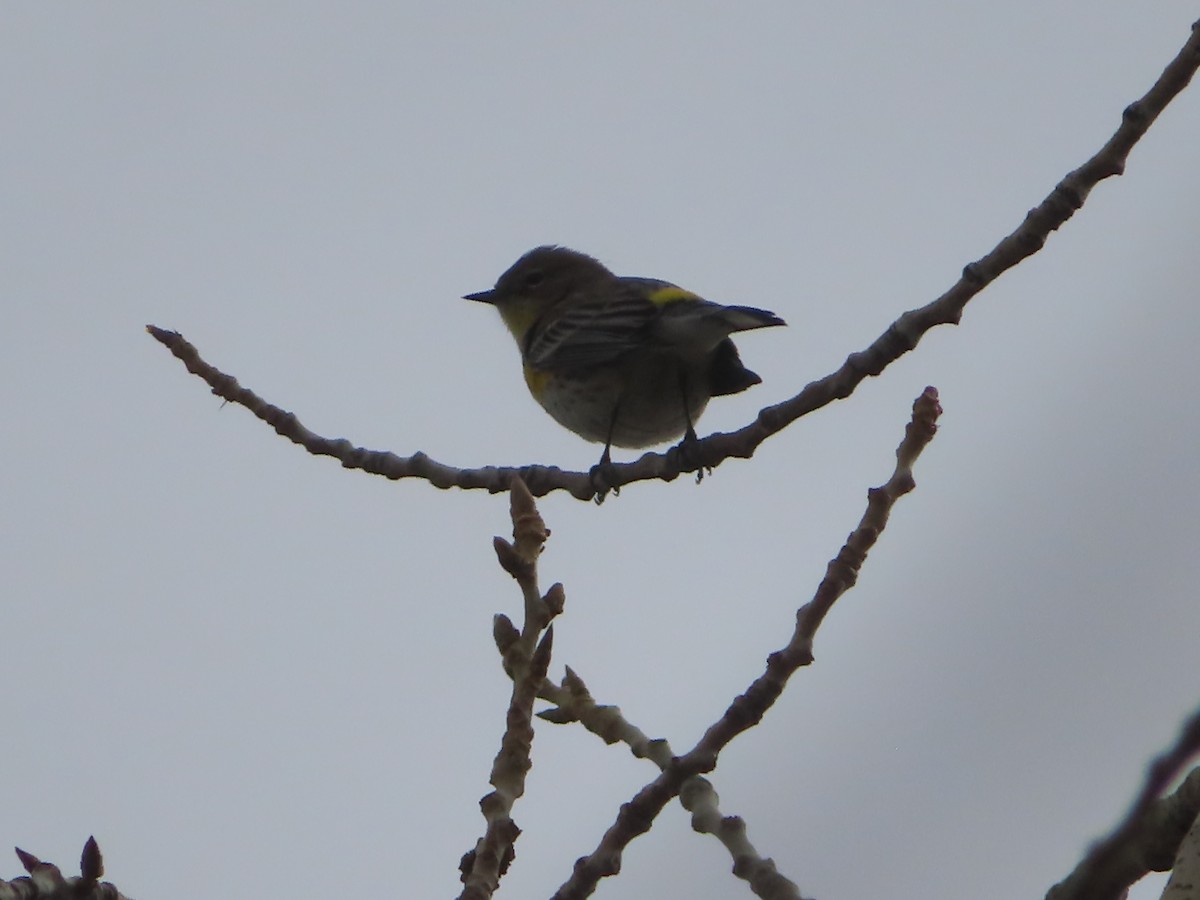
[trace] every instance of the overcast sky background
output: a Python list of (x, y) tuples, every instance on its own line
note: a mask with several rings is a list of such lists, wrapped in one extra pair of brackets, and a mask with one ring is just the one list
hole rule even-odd
[[(525, 393), (516, 349), (494, 311), (466, 301), (531, 246), (553, 241), (594, 253), (619, 273), (664, 277), (717, 300), (772, 308), (792, 326), (741, 337), (742, 356), (765, 383), (712, 404), (699, 431), (733, 430), (867, 345), (901, 312), (936, 297), (1102, 143), (1184, 43), (1200, 7), (1178, 1), (928, 2), (775, 4), (7, 3), (0, 9), (0, 402), (5, 436), (0, 498), (4, 574), (0, 878), (21, 875), (12, 844), (75, 870), (84, 839), (97, 836), (112, 880), (133, 898), (453, 896), (460, 855), (473, 846), (509, 691), (490, 637), (494, 612), (520, 612), (519, 592), (494, 561), (491, 536), (508, 533), (507, 497), (381, 480), (308, 455), (211, 393), (142, 330), (146, 322), (181, 331), (208, 360), (326, 436), (464, 466), (539, 463), (586, 469), (600, 450), (558, 427)], [(1047, 248), (972, 301), (960, 328), (939, 328), (890, 370), (703, 481), (632, 485), (600, 508), (555, 494), (540, 504), (552, 532), (541, 575), (567, 587), (552, 673), (570, 663), (603, 701), (682, 753), (761, 670), (892, 464), (913, 400), (928, 383), (941, 389), (943, 423), (855, 589), (838, 604), (818, 637), (816, 665), (801, 672), (763, 723), (730, 746), (713, 778), (725, 813), (746, 816), (751, 840), (811, 897), (867, 897), (1041, 897), (1124, 812), (1145, 767), (1197, 703), (1200, 314), (1200, 86), (1192, 86)], [(548, 897), (655, 769), (573, 727), (538, 726), (515, 866), (501, 888), (508, 897)], [(629, 851), (601, 898), (746, 898), (719, 843), (693, 833), (677, 803)]]

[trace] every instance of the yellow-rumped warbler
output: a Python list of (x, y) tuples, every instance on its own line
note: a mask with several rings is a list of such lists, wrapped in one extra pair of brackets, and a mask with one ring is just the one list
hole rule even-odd
[(762, 381), (758, 375), (743, 366), (730, 333), (786, 324), (772, 312), (745, 306), (724, 306), (704, 299), (669, 282), (647, 278), (616, 276), (593, 257), (563, 247), (543, 246), (529, 251), (499, 277), (494, 288), (463, 297), (495, 306), (520, 347), (526, 383), (533, 397), (563, 426), (590, 441), (606, 444), (600, 464), (610, 462), (610, 447), (642, 448), (684, 436), (685, 443), (696, 439), (694, 425), (711, 397), (738, 393)]

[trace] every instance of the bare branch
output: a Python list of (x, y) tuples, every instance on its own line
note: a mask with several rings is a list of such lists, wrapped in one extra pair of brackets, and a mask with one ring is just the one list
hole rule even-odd
[[(681, 805), (692, 814), (692, 826), (697, 832), (711, 834), (725, 846), (733, 860), (733, 873), (747, 882), (756, 896), (769, 900), (800, 900), (801, 894), (796, 884), (778, 872), (773, 860), (762, 856), (748, 838), (745, 821), (739, 816), (725, 816), (720, 809), (718, 796), (711, 782), (703, 776), (695, 775), (684, 781), (680, 787), (679, 798)], [(546, 680), (538, 695), (556, 704), (554, 708), (537, 713), (540, 718), (558, 724), (578, 722), (608, 743), (624, 742), (636, 757), (649, 759), (665, 772), (675, 755), (666, 739), (651, 739), (626, 719), (618, 707), (597, 704), (581, 678), (569, 666), (560, 686)]]
[(812, 600), (797, 611), (795, 632), (786, 647), (769, 655), (766, 671), (732, 702), (720, 719), (707, 730), (693, 750), (672, 760), (662, 773), (620, 808), (617, 817), (592, 853), (577, 860), (571, 876), (554, 895), (555, 900), (576, 900), (590, 895), (601, 878), (619, 873), (622, 851), (633, 839), (650, 829), (655, 818), (691, 777), (714, 770), (720, 753), (736, 736), (758, 723), (782, 692), (793, 672), (813, 661), (812, 645), (817, 629), (836, 600), (854, 585), (860, 568), (887, 523), (893, 504), (915, 487), (911, 465), (936, 434), (936, 422), (941, 412), (935, 388), (928, 387), (914, 403), (912, 418), (896, 454), (898, 463), (887, 483), (868, 492), (868, 506), (858, 525), (830, 565)]
[(532, 712), (539, 686), (545, 682), (553, 643), (552, 618), (562, 610), (562, 587), (554, 585), (544, 598), (537, 588), (537, 561), (549, 533), (526, 486), (517, 478), (510, 493), (510, 509), (513, 526), (513, 543), (497, 537), (494, 542), (501, 566), (518, 582), (524, 599), (525, 623), (520, 633), (505, 616), (497, 616), (494, 631), (513, 685), (501, 747), (495, 758), (489, 782), (495, 789), (479, 801), (487, 824), (485, 833), (463, 857), (459, 867), (464, 888), (459, 897), (482, 900), (492, 895), (515, 856), (514, 843), (521, 831), (510, 816), (515, 803), (524, 794), (525, 778), (532, 765), (531, 756), (533, 737)]
[(92, 836), (88, 838), (81, 855), (81, 876), (65, 877), (58, 866), (41, 860), (32, 854), (18, 848), (14, 850), (28, 873), (28, 877), (18, 877), (10, 881), (0, 880), (0, 900), (127, 900), (112, 883), (99, 881), (103, 873), (103, 863), (98, 844)]
[[(1171, 874), (1162, 896), (1171, 900), (1200, 900), (1200, 815), (1196, 816), (1180, 844), (1171, 867)], [(1194, 770), (1192, 775), (1196, 775), (1200, 770)]]
[(1200, 770), (1193, 770), (1177, 791), (1168, 798), (1157, 799), (1176, 778), (1190, 759), (1200, 752), (1200, 711), (1196, 711), (1185, 724), (1175, 745), (1155, 759), (1149, 766), (1144, 784), (1127, 815), (1114, 831), (1096, 844), (1068, 877), (1048, 891), (1045, 900), (1118, 900), (1129, 886), (1149, 872), (1169, 869), (1186, 832), (1200, 811)]
[[(1144, 97), (1125, 108), (1118, 130), (1094, 156), (1066, 176), (1017, 228), (980, 259), (967, 265), (957, 283), (930, 304), (904, 313), (866, 349), (851, 354), (837, 371), (809, 384), (794, 397), (761, 410), (753, 423), (731, 433), (715, 433), (688, 447), (688, 452), (647, 453), (632, 463), (606, 465), (603, 480), (610, 489), (643, 480), (673, 480), (681, 474), (712, 468), (729, 458), (749, 458), (763, 441), (803, 416), (851, 394), (866, 377), (880, 375), (889, 364), (916, 347), (922, 336), (937, 325), (958, 324), (967, 303), (1000, 275), (1041, 249), (1049, 235), (1074, 215), (1100, 180), (1123, 173), (1129, 153), (1170, 101), (1187, 86), (1200, 64), (1200, 21), (1193, 26), (1191, 37)], [(590, 474), (545, 466), (461, 468), (441, 464), (419, 451), (408, 457), (357, 447), (346, 440), (324, 438), (306, 429), (294, 415), (270, 404), (201, 359), (196, 349), (178, 333), (147, 325), (147, 330), (184, 362), (189, 371), (203, 378), (217, 395), (247, 408), (281, 434), (314, 454), (337, 457), (343, 466), (394, 479), (419, 477), (440, 488), (485, 489), (493, 493), (505, 491), (514, 476), (522, 478), (536, 497), (561, 489), (580, 499), (592, 499), (596, 489)]]

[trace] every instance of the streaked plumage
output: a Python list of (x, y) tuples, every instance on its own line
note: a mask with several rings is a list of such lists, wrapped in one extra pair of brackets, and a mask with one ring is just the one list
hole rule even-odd
[(610, 445), (637, 449), (682, 437), (695, 439), (693, 426), (711, 397), (736, 393), (762, 381), (756, 374), (743, 366), (730, 333), (786, 324), (767, 310), (712, 303), (669, 282), (648, 278), (616, 276), (593, 257), (562, 247), (544, 246), (528, 252), (501, 276), (493, 289), (465, 297), (495, 305), (521, 349), (526, 381), (534, 397), (560, 424), (589, 440), (605, 444), (604, 462)]

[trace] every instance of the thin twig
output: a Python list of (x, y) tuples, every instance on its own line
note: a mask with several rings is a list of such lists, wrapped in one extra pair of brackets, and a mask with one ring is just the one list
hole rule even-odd
[(896, 452), (897, 464), (887, 483), (869, 491), (866, 512), (835, 558), (828, 564), (827, 571), (812, 600), (797, 611), (795, 628), (788, 645), (768, 657), (766, 671), (735, 699), (717, 722), (710, 726), (692, 750), (670, 762), (664, 771), (621, 807), (615, 820), (592, 853), (576, 860), (571, 877), (554, 894), (555, 900), (578, 900), (591, 894), (601, 878), (619, 873), (623, 850), (634, 838), (649, 830), (658, 814), (691, 777), (714, 770), (720, 753), (735, 737), (758, 723), (782, 692), (794, 671), (813, 662), (812, 644), (817, 630), (836, 600), (855, 584), (858, 572), (887, 523), (894, 502), (915, 487), (911, 465), (934, 436), (941, 411), (936, 390), (929, 386), (914, 403), (912, 419)]
[[(682, 782), (679, 793), (680, 804), (692, 815), (692, 826), (695, 831), (712, 835), (724, 845), (733, 860), (733, 874), (746, 881), (755, 895), (766, 900), (801, 900), (802, 895), (797, 885), (778, 871), (773, 860), (762, 855), (749, 839), (745, 822), (740, 816), (722, 814), (719, 804), (719, 797), (711, 782), (703, 776), (695, 775)], [(608, 743), (624, 742), (636, 757), (649, 759), (664, 771), (671, 765), (674, 754), (667, 739), (649, 739), (645, 733), (628, 721), (616, 706), (597, 704), (580, 677), (569, 666), (560, 686), (546, 680), (538, 696), (557, 705), (538, 713), (539, 718), (558, 724), (578, 722)]]
[(538, 689), (545, 681), (552, 651), (553, 629), (549, 622), (563, 609), (562, 587), (556, 584), (543, 597), (538, 590), (537, 561), (549, 533), (528, 490), (518, 479), (510, 492), (513, 542), (497, 537), (493, 541), (500, 564), (517, 582), (524, 598), (524, 626), (519, 632), (506, 616), (496, 616), (494, 631), (513, 685), (501, 746), (494, 760), (490, 780), (494, 790), (482, 798), (480, 805), (486, 821), (486, 831), (460, 861), (463, 900), (485, 900), (493, 894), (515, 856), (514, 843), (520, 831), (511, 816), (516, 801), (523, 795), (526, 776), (532, 765), (531, 756), (533, 738), (532, 715)]
[(128, 900), (112, 883), (99, 880), (104, 873), (102, 854), (94, 837), (89, 837), (85, 844), (81, 855), (79, 876), (65, 877), (58, 866), (41, 860), (32, 854), (17, 848), (16, 854), (29, 875), (9, 880), (0, 880), (0, 900)]
[[(801, 417), (851, 394), (866, 377), (880, 375), (889, 364), (916, 347), (921, 338), (935, 326), (959, 323), (966, 303), (1002, 274), (1041, 249), (1049, 235), (1074, 215), (1100, 180), (1123, 173), (1130, 152), (1167, 105), (1187, 86), (1200, 64), (1200, 25), (1197, 21), (1187, 42), (1147, 94), (1126, 108), (1116, 132), (1095, 155), (1065, 177), (1014, 231), (1000, 241), (989, 253), (965, 267), (958, 282), (932, 303), (904, 313), (864, 350), (851, 354), (837, 371), (810, 383), (794, 397), (761, 410), (753, 423), (731, 433), (715, 433), (688, 447), (688, 452), (647, 453), (633, 462), (606, 466), (603, 480), (613, 489), (641, 480), (673, 480), (681, 474), (714, 467), (729, 458), (750, 458), (762, 442)], [(591, 499), (596, 492), (590, 473), (569, 471), (550, 466), (460, 468), (439, 463), (420, 451), (405, 457), (355, 446), (349, 440), (324, 438), (305, 428), (293, 414), (272, 405), (201, 359), (195, 348), (176, 332), (147, 325), (147, 330), (207, 383), (216, 395), (244, 406), (280, 433), (314, 454), (336, 457), (344, 466), (393, 479), (418, 477), (440, 488), (485, 489), (493, 493), (505, 491), (514, 476), (521, 477), (536, 497), (561, 489), (580, 499)]]
[(1165, 870), (1171, 866), (1176, 852), (1189, 826), (1200, 812), (1200, 774), (1194, 771), (1171, 797), (1159, 799), (1163, 792), (1178, 776), (1188, 762), (1200, 752), (1200, 711), (1196, 711), (1185, 723), (1175, 744), (1150, 764), (1142, 787), (1125, 817), (1112, 833), (1095, 844), (1071, 874), (1048, 891), (1045, 900), (1117, 900), (1129, 886), (1152, 870)]

